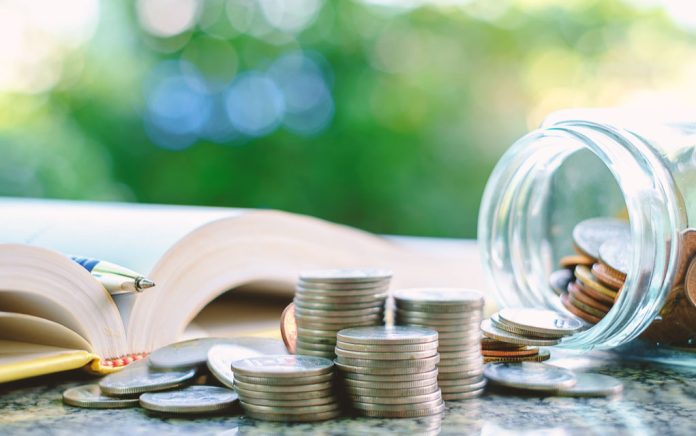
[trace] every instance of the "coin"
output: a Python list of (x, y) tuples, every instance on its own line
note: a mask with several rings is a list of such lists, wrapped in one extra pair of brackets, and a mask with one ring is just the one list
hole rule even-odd
[(438, 338), (439, 340), (460, 339), (466, 341), (479, 341), (481, 336), (480, 331), (477, 327), (475, 330), (464, 330), (456, 332), (443, 332), (439, 333)]
[(420, 395), (410, 395), (396, 396), (382, 397), (362, 395), (353, 395), (353, 403), (384, 405), (399, 405), (408, 406), (416, 404), (421, 404), (438, 400), (441, 401), (441, 393), (439, 389), (437, 389), (433, 392)]
[(511, 357), (496, 357), (484, 356), (484, 363), (495, 362), (522, 362), (526, 361), (535, 362), (541, 362), (550, 359), (550, 352), (544, 349), (540, 349), (538, 354), (531, 356)]
[(426, 328), (402, 326), (378, 326), (376, 327), (361, 327), (345, 329), (338, 332), (337, 337), (338, 341), (360, 344), (390, 344), (394, 345), (399, 344), (412, 344), (432, 342), (438, 340), (438, 335), (437, 331)]
[(560, 313), (551, 310), (527, 308), (505, 308), (498, 312), (498, 316), (503, 322), (529, 332), (534, 333), (553, 335), (567, 335), (575, 333), (582, 329), (583, 324), (576, 319), (568, 317)]
[(329, 359), (333, 358), (336, 355), (333, 351), (305, 349), (298, 347), (296, 350), (296, 355), (300, 356), (304, 356), (323, 357)]
[(617, 219), (601, 217), (585, 220), (579, 223), (574, 227), (572, 236), (576, 247), (584, 254), (595, 259), (600, 259), (599, 249), (604, 242), (616, 238), (623, 238), (630, 239), (630, 227), (626, 221)]
[[(441, 307), (448, 310), (452, 308), (456, 308), (468, 310), (479, 309), (483, 307), (484, 301), (483, 295), (478, 291), (461, 288), (415, 288), (397, 290), (393, 292), (394, 299), (403, 307)], [(430, 310), (425, 310), (425, 312), (430, 312)]]
[(516, 326), (502, 321), (499, 316), (499, 313), (492, 314), (490, 319), (495, 327), (517, 336), (533, 339), (559, 339), (567, 335), (559, 334), (554, 334), (538, 333), (516, 327)]
[(290, 400), (261, 399), (259, 398), (244, 398), (245, 403), (263, 406), (286, 407), (299, 407), (320, 405), (333, 404), (338, 403), (339, 399), (335, 396), (327, 396), (323, 397), (310, 399)]
[(373, 288), (356, 290), (354, 289), (336, 290), (318, 289), (309, 289), (301, 287), (296, 287), (296, 295), (300, 295), (304, 297), (313, 298), (317, 297), (320, 298), (326, 297), (341, 298), (364, 297), (384, 295), (388, 290), (388, 286), (382, 286)]
[(261, 338), (238, 338), (230, 340), (223, 344), (215, 345), (209, 349), (207, 359), (207, 366), (211, 373), (224, 385), (231, 388), (234, 380), (234, 376), (231, 367), (232, 361), (244, 358), (259, 356), (270, 353), (275, 354), (281, 354), (284, 350), (283, 343), (275, 339)]
[(318, 338), (326, 338), (330, 340), (321, 342), (323, 343), (331, 343), (335, 344), (336, 340), (336, 336), (337, 330), (310, 329), (306, 328), (298, 327), (298, 338), (304, 341), (308, 340), (309, 337), (314, 341), (318, 340)]
[(571, 387), (559, 389), (556, 394), (561, 396), (584, 397), (603, 397), (617, 395), (623, 391), (623, 384), (616, 378), (600, 374), (584, 373), (575, 373), (577, 383)]
[(276, 392), (281, 392), (285, 393), (294, 392), (303, 392), (330, 389), (333, 385), (331, 381), (319, 383), (288, 385), (278, 385), (260, 384), (241, 382), (238, 377), (235, 381), (235, 389), (247, 391)]
[(464, 378), (472, 377), (482, 375), (484, 364), (479, 364), (470, 368), (464, 369), (460, 369), (459, 371), (447, 373), (438, 373), (438, 381), (439, 383), (444, 380), (460, 380)]
[(373, 308), (350, 310), (330, 310), (295, 308), (295, 313), (299, 315), (317, 316), (321, 317), (328, 316), (339, 318), (360, 316), (376, 314), (383, 315), (384, 311), (383, 307), (373, 307)]
[(596, 309), (586, 304), (579, 300), (578, 300), (574, 295), (570, 294), (566, 297), (569, 303), (577, 308), (581, 311), (585, 313), (601, 319), (606, 313)]
[(367, 291), (376, 289), (389, 287), (389, 280), (383, 280), (363, 283), (353, 282), (338, 283), (318, 282), (310, 282), (302, 280), (298, 280), (296, 287), (296, 290), (301, 292), (306, 290), (311, 291)]
[(337, 296), (311, 296), (303, 294), (296, 294), (294, 301), (298, 304), (306, 303), (337, 304), (344, 304), (342, 303), (353, 304), (362, 303), (376, 305), (381, 304), (386, 299), (387, 295), (385, 292), (381, 294), (377, 294), (362, 296), (349, 296), (345, 297)]
[(128, 396), (142, 393), (169, 389), (182, 386), (193, 378), (196, 373), (196, 369), (191, 369), (183, 371), (154, 371), (146, 365), (138, 365), (140, 366), (128, 367), (120, 371), (106, 376), (99, 383), (99, 387), (104, 394), (116, 396)]
[(364, 374), (347, 372), (342, 374), (345, 382), (348, 379), (369, 382), (395, 383), (398, 382), (412, 382), (426, 380), (430, 380), (437, 377), (438, 373), (437, 369), (432, 369), (432, 370), (416, 373), (389, 375), (380, 375)]
[(374, 320), (368, 320), (357, 322), (347, 322), (343, 324), (320, 323), (316, 323), (304, 321), (299, 319), (296, 319), (298, 327), (305, 329), (331, 330), (335, 329), (337, 331), (356, 326), (368, 326), (381, 325), (382, 321), (380, 319)]
[(333, 362), (328, 359), (317, 357), (312, 357), (285, 355), (276, 355), (274, 356), (262, 356), (243, 359), (232, 362), (232, 367), (234, 372), (247, 376), (262, 377), (266, 376), (275, 377), (293, 377), (318, 375), (331, 372), (333, 368)]
[(413, 359), (413, 360), (426, 358), (435, 356), (437, 353), (437, 349), (423, 351), (407, 352), (388, 352), (384, 353), (376, 352), (363, 352), (346, 350), (338, 346), (335, 349), (335, 354), (339, 356), (358, 359), (381, 360), (396, 360)]
[(340, 408), (337, 403), (312, 406), (294, 407), (268, 406), (258, 405), (241, 400), (240, 401), (245, 411), (245, 412), (264, 413), (271, 413), (286, 414), (290, 415), (294, 414), (321, 413), (330, 412)]
[(397, 382), (371, 381), (355, 380), (347, 377), (342, 379), (343, 384), (346, 388), (350, 387), (361, 388), (369, 388), (373, 389), (377, 388), (381, 390), (386, 389), (392, 389), (396, 390), (401, 389), (409, 389), (429, 386), (437, 383), (437, 373), (436, 375), (424, 380), (403, 381)]
[(623, 275), (624, 280), (629, 271), (633, 250), (630, 232), (619, 237), (606, 240), (602, 243), (599, 249), (599, 259), (619, 276)]
[(290, 303), (282, 312), (280, 320), (280, 326), (281, 336), (290, 354), (295, 354), (295, 350), (298, 333), (297, 330), (297, 325), (295, 319), (295, 307), (294, 303)]
[(478, 397), (482, 395), (485, 389), (479, 389), (481, 390), (467, 392), (451, 393), (443, 393), (442, 396), (443, 400), (448, 401), (453, 401), (464, 400)]
[(484, 350), (480, 353), (485, 357), (517, 357), (534, 356), (539, 353), (539, 348), (525, 348), (527, 349), (515, 350)]
[(244, 383), (250, 383), (256, 385), (272, 385), (279, 386), (300, 385), (304, 385), (328, 382), (332, 381), (334, 377), (333, 372), (319, 375), (302, 377), (295, 377), (291, 378), (287, 377), (262, 377), (244, 376), (238, 373), (236, 379)]
[(335, 362), (346, 365), (370, 368), (383, 368), (385, 367), (397, 369), (401, 368), (424, 367), (430, 367), (438, 363), (440, 359), (438, 354), (430, 357), (417, 359), (387, 360), (359, 359), (345, 357), (338, 355)]
[(477, 370), (484, 364), (483, 358), (480, 358), (465, 365), (461, 364), (451, 365), (444, 365), (440, 364), (438, 367), (439, 377), (442, 377), (446, 374), (463, 374), (468, 371)]
[(340, 347), (345, 350), (363, 352), (379, 352), (383, 353), (400, 352), (411, 352), (430, 351), (437, 350), (438, 342), (434, 341), (429, 343), (419, 344), (397, 345), (381, 345), (359, 344), (354, 344), (346, 342), (341, 342)]
[(452, 359), (466, 359), (474, 357), (480, 357), (481, 353), (481, 349), (478, 346), (470, 350), (453, 352), (440, 353), (440, 357), (441, 361)]
[(443, 379), (438, 381), (439, 386), (444, 389), (450, 386), (470, 385), (481, 382), (483, 380), (485, 380), (482, 375), (477, 375), (473, 376), (456, 379), (448, 380)]
[(443, 393), (459, 393), (464, 392), (477, 391), (482, 389), (487, 385), (487, 380), (484, 378), (474, 383), (455, 385), (449, 385), (441, 387)]
[(354, 409), (371, 411), (396, 412), (402, 412), (426, 410), (433, 408), (438, 408), (442, 402), (441, 396), (438, 392), (437, 398), (430, 401), (410, 404), (381, 404), (369, 403), (354, 401), (351, 405)]
[(552, 272), (549, 278), (549, 284), (552, 289), (557, 295), (561, 295), (566, 292), (569, 283), (574, 280), (574, 276), (572, 272), (568, 269), (563, 269)]
[(593, 289), (587, 286), (580, 280), (576, 280), (576, 281), (569, 284), (569, 292), (571, 287), (575, 287), (579, 288), (583, 293), (600, 302), (602, 302), (608, 305), (613, 305), (615, 296), (610, 296), (600, 293)]
[(420, 319), (431, 322), (438, 322), (438, 321), (454, 323), (459, 322), (466, 322), (481, 317), (481, 311), (479, 310), (460, 311), (448, 313), (444, 312), (427, 312), (415, 310), (413, 309), (400, 307), (398, 303), (396, 305), (396, 314), (400, 316), (416, 319)]
[(601, 283), (613, 290), (618, 291), (623, 285), (625, 281), (625, 278), (621, 278), (616, 275), (609, 267), (602, 263), (595, 263), (591, 268), (592, 275), (596, 277)]
[[(397, 397), (407, 402), (409, 401), (418, 402), (418, 398), (422, 395), (432, 394), (438, 392), (439, 388), (436, 380), (429, 385), (420, 387), (406, 388), (382, 388), (381, 386), (373, 388), (346, 386), (345, 389), (348, 394), (354, 396), (360, 396), (359, 401), (368, 402), (388, 403), (386, 398)], [(375, 401), (367, 400), (366, 398), (376, 399)], [(377, 401), (378, 398), (383, 400)]]
[(508, 343), (495, 340), (484, 336), (481, 340), (481, 346), (483, 350), (515, 350), (520, 349), (525, 347), (525, 345), (521, 345)]
[(556, 391), (562, 388), (569, 388), (576, 384), (576, 378), (572, 371), (540, 363), (532, 362), (510, 363), (496, 362), (487, 364), (484, 369), (484, 375), (490, 382), (504, 387), (539, 391)]
[(560, 259), (559, 265), (564, 268), (574, 269), (578, 265), (582, 265), (591, 266), (596, 261), (588, 256), (580, 255), (573, 255), (569, 256), (566, 256)]
[(595, 316), (586, 313), (574, 306), (571, 302), (567, 295), (561, 296), (561, 301), (563, 305), (569, 312), (590, 324), (595, 324), (601, 321), (601, 319)]
[(313, 391), (297, 392), (269, 392), (263, 391), (237, 390), (240, 399), (247, 400), (254, 402), (250, 399), (258, 399), (281, 400), (292, 401), (297, 400), (314, 399), (332, 396), (336, 394), (333, 387), (332, 388)]
[(98, 408), (102, 409), (119, 408), (124, 408), (133, 407), (138, 405), (138, 399), (134, 398), (116, 398), (103, 395), (97, 383), (70, 388), (63, 392), (63, 402), (68, 405), (85, 408)]
[[(324, 351), (333, 352), (335, 348), (335, 344), (329, 344), (315, 343), (311, 342), (311, 339), (307, 340), (303, 339), (297, 341), (296, 347), (301, 348), (307, 350)], [(296, 354), (301, 354), (300, 352)]]
[(226, 388), (210, 386), (190, 386), (183, 389), (170, 391), (146, 393), (142, 394), (139, 399), (140, 405), (144, 408), (152, 411), (174, 413), (202, 413), (215, 412), (233, 407), (237, 404), (238, 398), (237, 394), (233, 391)]
[(582, 266), (578, 266), (575, 270), (575, 275), (578, 280), (582, 282), (585, 286), (594, 290), (608, 297), (616, 298), (617, 292), (613, 290), (608, 288), (600, 283), (592, 274), (588, 267)]
[(252, 411), (245, 411), (245, 416), (255, 419), (268, 421), (289, 422), (313, 422), (330, 420), (341, 416), (342, 412), (340, 409), (319, 413), (294, 414), (272, 413), (259, 413)]
[(352, 373), (376, 375), (394, 375), (415, 374), (433, 370), (437, 368), (436, 364), (420, 367), (422, 366), (402, 367), (393, 367), (389, 366), (385, 367), (368, 367), (349, 365), (336, 361), (335, 364), (338, 369), (343, 372)]
[(429, 322), (414, 321), (398, 317), (394, 320), (397, 325), (411, 326), (418, 327), (430, 328), (437, 331), (440, 335), (441, 338), (443, 334), (456, 333), (478, 331), (479, 326), (481, 321), (481, 317), (466, 324), (459, 323), (453, 324), (437, 324)]
[(611, 308), (611, 306), (596, 300), (591, 297), (583, 292), (574, 282), (569, 288), (569, 293), (572, 298), (581, 302), (582, 303), (595, 309), (602, 314), (602, 316), (607, 314)]
[(299, 278), (305, 282), (334, 283), (343, 283), (347, 282), (354, 283), (366, 283), (378, 281), (387, 280), (392, 277), (392, 272), (386, 269), (364, 268), (352, 268), (348, 269), (336, 269), (316, 270), (304, 271), (300, 273)]
[(521, 345), (542, 346), (552, 346), (560, 343), (560, 339), (550, 339), (530, 338), (513, 334), (505, 331), (493, 325), (492, 321), (489, 319), (483, 321), (481, 325), (482, 332), (486, 336), (497, 340)]
[(383, 308), (384, 304), (384, 299), (376, 299), (373, 301), (357, 303), (346, 303), (324, 302), (308, 301), (295, 297), (294, 302), (297, 309), (330, 310), (351, 310), (358, 309), (379, 308)]

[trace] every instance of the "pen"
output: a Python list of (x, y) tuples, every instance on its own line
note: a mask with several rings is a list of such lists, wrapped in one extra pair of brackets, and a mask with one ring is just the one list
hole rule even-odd
[(155, 283), (141, 274), (118, 265), (109, 262), (83, 257), (70, 256), (71, 259), (82, 266), (94, 276), (104, 287), (110, 294), (114, 295), (137, 292), (141, 292), (145, 289), (155, 286)]

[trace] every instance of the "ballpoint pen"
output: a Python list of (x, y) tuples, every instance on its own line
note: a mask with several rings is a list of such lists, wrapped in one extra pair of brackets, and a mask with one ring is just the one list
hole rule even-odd
[(143, 275), (119, 265), (104, 261), (84, 257), (70, 256), (71, 259), (82, 266), (94, 276), (104, 287), (111, 295), (114, 295), (137, 292), (141, 292), (145, 289), (155, 286), (155, 283)]

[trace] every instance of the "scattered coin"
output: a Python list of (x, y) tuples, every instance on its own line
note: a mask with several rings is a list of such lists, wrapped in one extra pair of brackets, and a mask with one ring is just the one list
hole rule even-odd
[(552, 346), (560, 343), (560, 339), (552, 339), (530, 338), (514, 334), (501, 329), (493, 325), (492, 321), (489, 319), (483, 321), (481, 325), (481, 329), (484, 335), (490, 338), (509, 343), (522, 345), (541, 346)]
[(148, 410), (167, 413), (193, 413), (197, 414), (215, 412), (230, 408), (236, 405), (238, 401), (238, 395), (233, 391), (226, 388), (210, 386), (190, 386), (183, 389), (170, 391), (160, 392), (145, 393), (140, 396), (139, 401), (141, 406)]
[(616, 238), (623, 238), (630, 239), (630, 228), (626, 221), (617, 219), (601, 217), (599, 218), (594, 218), (583, 221), (576, 225), (573, 231), (573, 239), (576, 247), (584, 254), (594, 259), (600, 259), (599, 249), (604, 242)]
[(72, 406), (86, 408), (95, 408), (104, 409), (133, 407), (138, 405), (138, 398), (117, 398), (104, 395), (97, 384), (90, 384), (81, 386), (70, 388), (63, 392), (63, 402)]
[(505, 308), (498, 312), (499, 318), (505, 323), (510, 324), (522, 330), (535, 334), (560, 336), (572, 334), (582, 329), (583, 325), (579, 320), (565, 316), (563, 314), (550, 310), (526, 308)]
[(616, 378), (600, 374), (584, 373), (575, 373), (577, 381), (573, 387), (560, 388), (556, 394), (562, 396), (585, 397), (602, 397), (618, 395), (623, 391), (623, 384)]
[(196, 373), (196, 369), (191, 369), (183, 371), (154, 371), (146, 365), (140, 365), (138, 366), (129, 366), (118, 372), (108, 375), (99, 382), (99, 386), (102, 392), (108, 395), (119, 396), (129, 396), (147, 392), (157, 391), (175, 388), (183, 386), (193, 378)]
[(231, 363), (236, 360), (270, 354), (283, 354), (285, 350), (282, 343), (276, 339), (258, 338), (238, 338), (229, 340), (222, 344), (214, 345), (208, 350), (207, 367), (216, 379), (229, 388), (233, 388), (234, 376), (231, 367)]
[(571, 371), (536, 362), (507, 363), (503, 362), (487, 363), (484, 369), (484, 375), (490, 382), (504, 387), (537, 391), (554, 392), (564, 388), (570, 388), (576, 384), (576, 377)]

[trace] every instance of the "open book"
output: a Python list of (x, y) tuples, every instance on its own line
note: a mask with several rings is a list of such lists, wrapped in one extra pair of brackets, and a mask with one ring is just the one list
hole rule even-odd
[[(130, 204), (8, 199), (0, 199), (0, 382), (85, 366), (103, 374), (113, 370), (113, 360), (149, 351), (187, 336), (200, 336), (212, 333), (201, 327), (204, 313), (215, 318), (211, 325), (252, 325), (270, 317), (270, 328), (275, 334), (279, 312), (269, 308), (280, 298), (283, 303), (291, 300), (298, 272), (304, 269), (347, 267), (385, 267), (395, 272), (391, 287), (446, 286), (483, 287), (483, 281), (475, 246), (472, 242), (407, 238), (386, 238), (309, 217), (276, 211)], [(87, 270), (70, 259), (68, 255), (87, 256), (115, 263), (142, 273), (157, 284), (141, 293), (111, 296)], [(214, 310), (211, 305), (222, 293), (243, 288), (249, 296), (236, 311), (233, 304)]]

